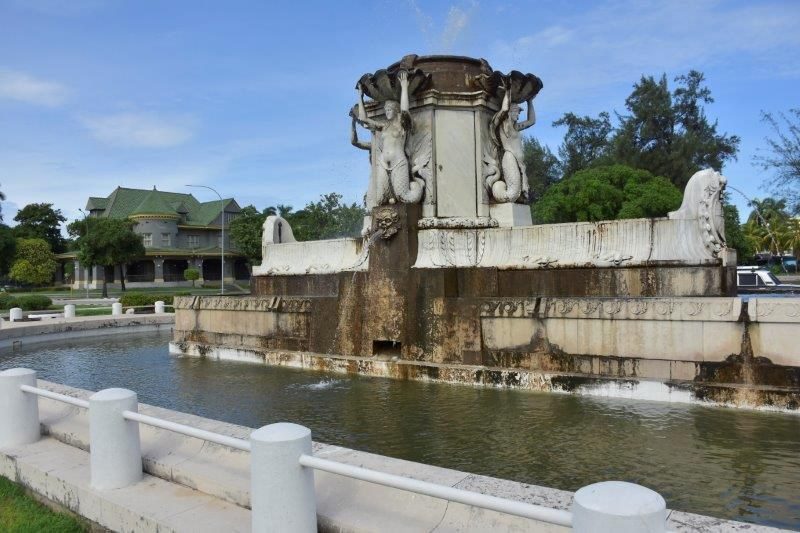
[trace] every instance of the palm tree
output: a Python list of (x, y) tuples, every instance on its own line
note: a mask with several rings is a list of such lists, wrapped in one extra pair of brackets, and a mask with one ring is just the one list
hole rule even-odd
[(789, 217), (786, 208), (786, 201), (782, 199), (777, 200), (769, 197), (762, 200), (754, 199), (749, 203), (755, 210), (748, 216), (748, 222), (753, 220), (759, 225), (767, 224), (771, 226)]

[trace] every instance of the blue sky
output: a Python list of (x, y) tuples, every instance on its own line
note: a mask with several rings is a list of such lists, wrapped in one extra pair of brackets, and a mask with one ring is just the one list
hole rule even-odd
[[(224, 195), (261, 208), (280, 203), (300, 206), (326, 192), (339, 191), (350, 201), (361, 201), (368, 181), (367, 155), (349, 145), (349, 110), (355, 99), (354, 84), (360, 75), (386, 66), (408, 53), (445, 53), (485, 57), (495, 69), (531, 71), (543, 78), (544, 88), (536, 100), (538, 122), (531, 132), (555, 150), (564, 132), (550, 125), (566, 111), (594, 115), (603, 110), (623, 110), (623, 101), (640, 75), (666, 73), (670, 79), (693, 68), (704, 71), (716, 101), (707, 111), (722, 131), (742, 136), (739, 161), (723, 169), (731, 184), (753, 196), (764, 196), (764, 172), (751, 164), (768, 131), (760, 119), (760, 110), (779, 111), (800, 106), (800, 1), (692, 1), (522, 2), (387, 0), (372, 2), (254, 2), (79, 0), (0, 0), (0, 188), (8, 197), (2, 208), (8, 224), (18, 208), (32, 202), (52, 202), (73, 220), (89, 195), (108, 195), (117, 185), (189, 192), (184, 183), (213, 185)], [(194, 191), (201, 200), (213, 200), (211, 193)]]

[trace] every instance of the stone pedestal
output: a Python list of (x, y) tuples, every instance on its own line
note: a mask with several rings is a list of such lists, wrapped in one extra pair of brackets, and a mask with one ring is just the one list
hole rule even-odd
[(408, 281), (417, 251), (417, 222), (421, 214), (421, 205), (397, 204), (376, 208), (373, 212), (373, 222), (369, 258), (369, 264), (363, 298), (360, 302), (343, 302), (347, 305), (364, 305), (360, 353), (365, 356), (374, 355), (386, 357), (401, 356), (403, 347), (412, 343), (407, 325), (409, 316), (414, 315), (411, 307), (413, 298), (408, 289)]
[(497, 220), (499, 227), (532, 226), (532, 219), (530, 207), (526, 204), (512, 203), (504, 203), (502, 204), (494, 204), (490, 206), (490, 214), (491, 218)]

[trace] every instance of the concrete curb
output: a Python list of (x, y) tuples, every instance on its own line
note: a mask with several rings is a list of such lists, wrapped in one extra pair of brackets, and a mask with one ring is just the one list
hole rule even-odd
[(172, 331), (175, 323), (175, 314), (168, 314), (150, 315), (100, 316), (50, 319), (33, 322), (18, 322), (12, 323), (4, 321), (0, 323), (0, 349), (11, 347), (15, 348), (23, 345), (67, 339), (122, 334), (137, 332), (164, 331)]

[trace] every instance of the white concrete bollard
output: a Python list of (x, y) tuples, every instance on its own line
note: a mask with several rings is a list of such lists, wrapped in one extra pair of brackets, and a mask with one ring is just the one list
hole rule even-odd
[(299, 465), (299, 457), (303, 454), (312, 455), (311, 431), (307, 428), (293, 423), (277, 423), (262, 427), (251, 433), (251, 487), (252, 533), (276, 532), (317, 532), (316, 505), (313, 470)]
[(155, 304), (155, 313), (157, 314), (161, 314), (165, 313), (165, 302), (161, 301), (156, 301)]
[(572, 506), (573, 520), (573, 531), (580, 533), (662, 533), (667, 531), (666, 527), (667, 513), (665, 500), (657, 492), (636, 484), (618, 481), (598, 482), (582, 488), (575, 493)]
[(140, 446), (139, 427), (138, 423), (124, 419), (122, 413), (127, 410), (136, 412), (138, 408), (138, 401), (136, 393), (126, 389), (113, 388), (100, 391), (92, 395), (89, 399), (91, 487), (100, 490), (121, 488), (137, 482), (142, 478), (142, 460)]
[(76, 308), (74, 304), (68, 304), (64, 306), (64, 318), (74, 318), (76, 315)]
[(23, 318), (23, 313), (21, 308), (15, 307), (17, 308), (11, 308), (9, 311), (9, 318), (11, 322), (17, 321), (21, 321)]
[(112, 316), (121, 316), (123, 313), (123, 307), (121, 303), (117, 302), (112, 304)]
[(20, 385), (36, 386), (36, 372), (30, 369), (16, 368), (0, 372), (0, 425), (0, 447), (12, 447), (32, 443), (38, 441), (40, 437), (40, 426), (38, 406), (38, 397), (33, 394), (21, 392)]

